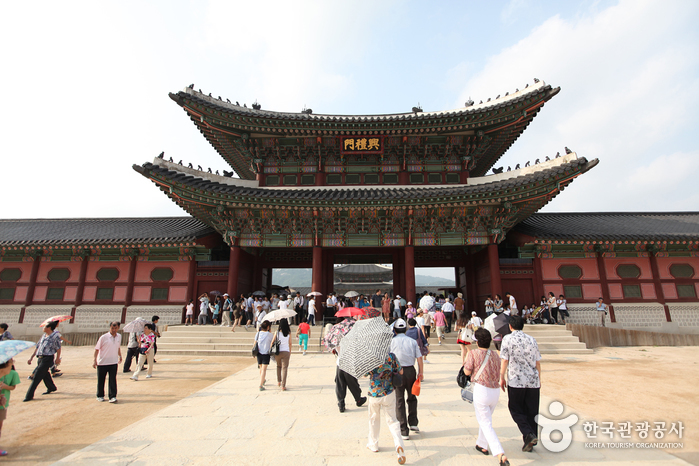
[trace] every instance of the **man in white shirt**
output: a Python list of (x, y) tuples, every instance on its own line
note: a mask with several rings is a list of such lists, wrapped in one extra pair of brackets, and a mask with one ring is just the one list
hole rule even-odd
[[(406, 441), (409, 437), (409, 431), (419, 432), (417, 408), (418, 400), (416, 396), (412, 394), (412, 387), (418, 377), (422, 382), (423, 378), (423, 366), (422, 355), (416, 340), (406, 335), (407, 325), (405, 321), (401, 318), (396, 320), (394, 324), (394, 330), (396, 334), (392, 340), (390, 352), (395, 354), (403, 370), (402, 385), (395, 388), (396, 394), (396, 414), (400, 425), (402, 438)], [(405, 394), (407, 391), (407, 397), (408, 415), (406, 419), (406, 405)], [(415, 366), (416, 360), (419, 369), (416, 373)]]
[(516, 301), (514, 297), (511, 293), (507, 292), (506, 296), (509, 300), (509, 305), (511, 313), (511, 315), (517, 315), (519, 314)]
[(315, 296), (311, 296), (311, 297), (308, 302), (308, 317), (309, 323), (311, 320), (311, 316), (313, 316), (312, 319), (313, 323), (310, 325), (315, 325), (316, 303)]
[(598, 312), (600, 326), (605, 327), (605, 317), (607, 314), (607, 305), (603, 302), (603, 298), (601, 296), (596, 304), (596, 309)]
[(400, 303), (401, 305), (401, 299), (400, 295), (396, 295), (395, 299), (393, 301), (393, 317), (394, 319), (398, 319), (402, 317), (401, 314), (401, 308)]
[(450, 333), (452, 327), (453, 315), (455, 308), (451, 302), (450, 298), (445, 298), (445, 302), (442, 306), (442, 311), (444, 312), (447, 324), (446, 333)]
[(122, 361), (122, 357), (120, 349), (121, 341), (121, 334), (118, 333), (120, 323), (115, 321), (110, 323), (110, 331), (100, 337), (95, 347), (93, 367), (97, 369), (98, 382), (97, 383), (97, 401), (105, 401), (104, 396), (104, 387), (107, 374), (109, 374), (109, 403), (117, 403), (117, 382), (116, 378), (118, 370), (118, 366)]
[(470, 320), (468, 325), (470, 325), (474, 332), (478, 328), (482, 327), (483, 326), (483, 322), (481, 318), (476, 315), (478, 314), (474, 311), (472, 311), (472, 316)]

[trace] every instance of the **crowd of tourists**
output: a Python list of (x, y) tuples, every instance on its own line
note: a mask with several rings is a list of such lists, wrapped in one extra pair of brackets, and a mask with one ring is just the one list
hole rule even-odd
[[(255, 354), (260, 372), (259, 391), (265, 390), (268, 365), (274, 357), (278, 389), (286, 391), (291, 355), (295, 345), (305, 355), (318, 308), (338, 312), (348, 307), (361, 309), (367, 319), (372, 311), (393, 333), (387, 357), (365, 373), (352, 374), (341, 368), (342, 339), (330, 348), (336, 356), (335, 391), (340, 414), (346, 411), (346, 397), (348, 389), (357, 407), (367, 404), (370, 422), (367, 449), (378, 452), (381, 412), (388, 422), (399, 464), (406, 462), (404, 441), (419, 433), (418, 398), (431, 339), (435, 337), (440, 346), (449, 333), (456, 332), (461, 349), (461, 365), (472, 386), (472, 402), (480, 431), (474, 448), (483, 454), (495, 456), (500, 464), (510, 464), (492, 425), (492, 414), (498, 402), (500, 390), (508, 392), (508, 408), (522, 435), (524, 451), (531, 451), (537, 443), (537, 426), (534, 420), (538, 412), (540, 381), (540, 354), (535, 340), (521, 331), (530, 317), (524, 310), (519, 311), (514, 297), (508, 292), (504, 303), (498, 294), (486, 301), (485, 316), (504, 313), (508, 316), (510, 333), (503, 335), (484, 329), (484, 322), (475, 310), (467, 314), (462, 294), (436, 296), (426, 291), (413, 302), (398, 295), (391, 296), (378, 290), (373, 295), (349, 297), (329, 293), (320, 307), (316, 304), (317, 296), (287, 295), (256, 296), (243, 294), (235, 301), (227, 294), (212, 296), (203, 293), (199, 298), (199, 314), (194, 322), (194, 299), (186, 307), (186, 325), (215, 325), (231, 327), (255, 327), (257, 331), (254, 338)], [(93, 365), (97, 372), (97, 401), (117, 402), (117, 371), (122, 362), (120, 322), (112, 322), (108, 332), (101, 336), (95, 347)], [(50, 369), (61, 363), (61, 336), (57, 329), (58, 321), (48, 323), (28, 362), (38, 357), (37, 367), (24, 401), (31, 401), (39, 384), (44, 383), (47, 395), (57, 391)], [(136, 369), (131, 379), (136, 381), (147, 368), (146, 378), (152, 378), (157, 348), (158, 316), (154, 316), (138, 330), (130, 332), (122, 372), (131, 373), (131, 363), (136, 359)], [(11, 362), (0, 366), (0, 406), (0, 432), (9, 404), (9, 394), (20, 381)], [(554, 298), (551, 292), (546, 316), (565, 318), (565, 297)], [(289, 318), (273, 319), (279, 326), (273, 331), (273, 322), (265, 318), (269, 312), (285, 309), (296, 311)], [(350, 331), (356, 319), (338, 317), (336, 325), (327, 324), (326, 333), (339, 326)], [(365, 397), (361, 392), (358, 377), (369, 377), (369, 390)], [(12, 338), (5, 325), (0, 339)], [(295, 336), (291, 335), (291, 324), (298, 324)], [(104, 385), (109, 377), (107, 397)]]

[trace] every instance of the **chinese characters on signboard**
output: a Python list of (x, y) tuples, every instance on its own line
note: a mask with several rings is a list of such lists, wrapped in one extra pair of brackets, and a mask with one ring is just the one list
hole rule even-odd
[(377, 154), (382, 153), (382, 138), (374, 136), (361, 136), (357, 137), (343, 137), (342, 142), (341, 151), (344, 153), (371, 154)]

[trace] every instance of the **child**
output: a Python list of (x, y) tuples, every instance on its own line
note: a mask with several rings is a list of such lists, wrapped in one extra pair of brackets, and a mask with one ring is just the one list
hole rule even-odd
[[(9, 406), (10, 394), (20, 382), (19, 374), (14, 369), (14, 361), (12, 358), (3, 364), (0, 364), (0, 388), (1, 392), (0, 399), (0, 435), (1, 433), (3, 423), (7, 416), (7, 410)], [(0, 456), (6, 456), (8, 453), (4, 450), (0, 450)]]
[(306, 354), (308, 343), (310, 336), (311, 331), (310, 327), (307, 323), (307, 318), (303, 317), (298, 327), (296, 335), (299, 339), (300, 352), (302, 350), (304, 355)]

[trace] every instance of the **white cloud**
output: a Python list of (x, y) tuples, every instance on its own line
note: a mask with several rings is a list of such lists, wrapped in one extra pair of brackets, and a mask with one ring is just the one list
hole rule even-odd
[[(467, 83), (457, 102), (463, 102), (470, 94), (475, 101), (520, 88), (535, 76), (563, 90), (549, 102), (520, 139), (498, 164), (506, 166), (554, 154), (567, 145), (584, 157), (601, 159), (600, 165), (574, 182), (573, 186), (548, 206), (546, 210), (646, 210), (646, 206), (658, 203), (659, 195), (667, 195), (662, 204), (667, 211), (675, 208), (673, 202), (680, 193), (670, 190), (633, 190), (634, 196), (625, 196), (641, 172), (634, 172), (635, 167), (648, 167), (652, 171), (667, 163), (686, 162), (686, 156), (677, 155), (677, 151), (695, 145), (693, 132), (698, 122), (696, 107), (699, 102), (697, 35), (692, 21), (699, 9), (699, 4), (690, 3), (624, 1), (598, 12), (585, 13), (571, 20), (555, 16), (548, 19), (519, 42), (490, 58), (484, 68)], [(699, 178), (699, 165), (685, 163), (682, 168), (695, 179)], [(670, 176), (666, 170), (656, 171), (658, 178)]]

